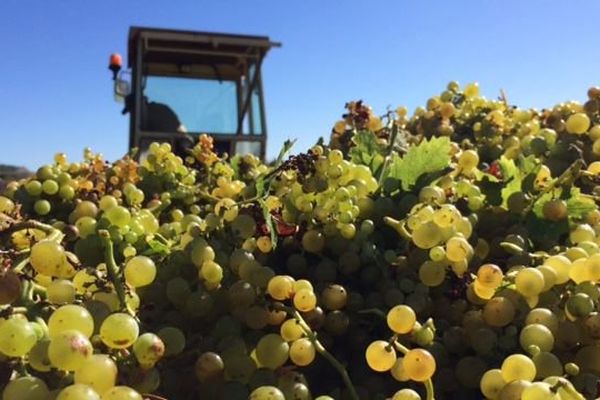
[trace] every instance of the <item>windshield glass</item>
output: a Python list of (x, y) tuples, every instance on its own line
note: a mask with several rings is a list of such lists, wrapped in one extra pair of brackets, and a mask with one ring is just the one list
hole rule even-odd
[(152, 121), (152, 119), (178, 118), (179, 122), (188, 133), (217, 133), (236, 134), (238, 120), (237, 85), (235, 81), (223, 81), (204, 79), (196, 79), (177, 77), (147, 76), (144, 92), (147, 102), (143, 110), (160, 110), (161, 112), (147, 112), (142, 116), (143, 124), (142, 129), (151, 130), (170, 131), (172, 125), (166, 124), (162, 121)]

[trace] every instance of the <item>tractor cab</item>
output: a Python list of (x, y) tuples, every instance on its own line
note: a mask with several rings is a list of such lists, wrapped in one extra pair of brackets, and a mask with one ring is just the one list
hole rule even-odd
[(267, 131), (261, 71), (262, 61), (271, 47), (280, 47), (279, 43), (271, 42), (268, 37), (185, 31), (138, 27), (131, 27), (129, 32), (127, 61), (129, 70), (121, 70), (121, 57), (117, 54), (111, 55), (109, 67), (113, 73), (115, 99), (124, 103), (123, 114), (130, 113), (129, 148), (138, 148), (141, 158), (153, 141), (170, 143), (177, 154), (185, 155), (185, 150), (194, 144), (198, 135), (205, 133), (213, 137), (216, 151), (232, 155), (238, 153), (251, 153), (264, 159), (266, 147)]

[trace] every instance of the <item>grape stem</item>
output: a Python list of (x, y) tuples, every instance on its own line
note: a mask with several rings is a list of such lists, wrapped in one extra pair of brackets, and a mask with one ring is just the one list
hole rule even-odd
[[(422, 383), (424, 384), (426, 391), (426, 400), (435, 400), (435, 393), (433, 383), (431, 379), (428, 379)], [(404, 355), (405, 355), (410, 351), (407, 347), (402, 344), (397, 340), (394, 340), (393, 343), (396, 350), (400, 352)]]
[(306, 322), (298, 311), (293, 308), (278, 304), (274, 304), (273, 307), (287, 312), (287, 313), (295, 318), (307, 337), (315, 347), (316, 351), (329, 361), (329, 362), (338, 372), (341, 376), (352, 400), (359, 400), (359, 397), (347, 371), (344, 365), (333, 356), (323, 345), (318, 339), (316, 334)]
[(119, 269), (114, 258), (114, 247), (108, 231), (103, 229), (98, 231), (98, 234), (102, 242), (104, 249), (104, 255), (108, 276), (110, 280), (113, 284), (120, 303), (121, 309), (129, 311), (126, 302), (124, 286)]

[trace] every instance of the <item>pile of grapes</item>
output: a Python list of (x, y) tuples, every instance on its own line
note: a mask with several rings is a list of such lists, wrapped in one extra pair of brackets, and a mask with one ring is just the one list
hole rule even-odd
[(82, 162), (69, 162), (62, 153), (27, 179), (10, 183), (0, 198), (0, 390), (3, 400), (188, 400), (379, 400), (457, 399), (540, 400), (593, 399), (600, 395), (600, 162), (600, 88), (590, 88), (586, 103), (566, 102), (545, 110), (523, 109), (510, 105), (504, 95), (493, 101), (480, 95), (477, 83), (461, 87), (454, 81), (410, 116), (404, 106), (379, 116), (361, 101), (352, 102), (332, 132), (305, 153), (289, 156), (292, 143), (286, 142), (278, 158), (268, 166), (252, 155), (217, 155), (210, 137), (202, 134), (187, 154), (175, 155), (167, 144), (153, 143), (141, 162), (132, 153), (111, 164), (87, 149)]

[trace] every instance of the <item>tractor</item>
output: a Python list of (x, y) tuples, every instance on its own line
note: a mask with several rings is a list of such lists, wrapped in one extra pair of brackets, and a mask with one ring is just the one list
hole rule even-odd
[(152, 142), (169, 142), (177, 155), (186, 156), (186, 150), (194, 144), (197, 136), (205, 132), (213, 138), (215, 151), (220, 154), (251, 153), (264, 160), (266, 151), (267, 129), (264, 95), (261, 72), (263, 60), (270, 49), (282, 45), (264, 36), (256, 36), (138, 27), (130, 27), (128, 39), (127, 69), (122, 69), (122, 58), (117, 52), (110, 56), (109, 68), (112, 72), (115, 99), (124, 105), (122, 114), (129, 114), (129, 149), (137, 148), (137, 157), (143, 158)]

